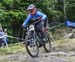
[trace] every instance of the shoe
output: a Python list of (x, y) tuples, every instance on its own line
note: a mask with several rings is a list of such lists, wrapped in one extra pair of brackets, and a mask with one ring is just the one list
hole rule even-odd
[(42, 47), (44, 45), (40, 43), (39, 46), (40, 47)]

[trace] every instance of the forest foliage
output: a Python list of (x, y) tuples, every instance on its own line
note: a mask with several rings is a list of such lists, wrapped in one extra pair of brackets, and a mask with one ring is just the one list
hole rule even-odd
[[(23, 22), (26, 18), (27, 14), (27, 10), (26, 10), (28, 5), (30, 4), (34, 4), (38, 9), (39, 10), (46, 14), (47, 14), (48, 18), (50, 22), (50, 23), (54, 21), (55, 22), (64, 22), (64, 1), (65, 1), (65, 5), (66, 9), (65, 7), (66, 11), (65, 9), (66, 13), (66, 18), (72, 21), (74, 21), (75, 19), (75, 11), (74, 13), (75, 9), (75, 0), (4, 0), (0, 0), (0, 23), (2, 24), (3, 28), (7, 28), (8, 30), (8, 34), (12, 35), (17, 37), (18, 35), (22, 34), (21, 31), (22, 33), (21, 28), (21, 26)], [(18, 34), (18, 30), (19, 32), (20, 34)], [(14, 33), (11, 33), (12, 32)]]

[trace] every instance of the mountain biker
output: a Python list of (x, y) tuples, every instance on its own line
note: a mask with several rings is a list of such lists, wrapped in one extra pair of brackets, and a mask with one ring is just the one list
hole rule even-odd
[[(38, 21), (40, 22), (35, 24), (35, 29), (38, 34), (38, 30), (41, 34), (43, 36), (41, 38), (43, 43), (45, 41), (45, 37), (44, 32), (43, 32), (46, 27), (47, 15), (37, 10), (37, 9), (34, 4), (30, 4), (27, 8), (28, 13), (29, 13), (27, 17), (23, 23), (22, 26), (25, 27), (26, 27), (26, 24), (27, 26), (29, 22), (33, 20), (35, 20), (35, 22)], [(38, 20), (35, 19), (39, 18), (38, 19)], [(43, 28), (43, 26), (44, 26), (44, 27)]]

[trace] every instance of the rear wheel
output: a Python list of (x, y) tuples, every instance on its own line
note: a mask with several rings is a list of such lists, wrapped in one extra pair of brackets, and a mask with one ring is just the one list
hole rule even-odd
[(47, 52), (51, 52), (51, 40), (49, 34), (47, 33), (46, 35), (47, 41), (44, 46), (45, 51)]

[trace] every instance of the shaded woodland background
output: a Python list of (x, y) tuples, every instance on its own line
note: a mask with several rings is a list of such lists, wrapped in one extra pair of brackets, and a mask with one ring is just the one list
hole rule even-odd
[[(26, 10), (28, 5), (31, 4), (35, 4), (35, 5), (38, 9), (39, 10), (44, 13), (47, 14), (49, 21), (49, 22), (51, 25), (52, 26), (57, 25), (55, 24), (59, 24), (65, 22), (65, 20), (64, 15), (65, 17), (66, 15), (66, 19), (69, 19), (71, 21), (75, 21), (75, 0), (0, 0), (0, 22), (4, 30), (4, 28), (7, 28), (7, 31), (8, 35), (12, 35), (13, 36), (22, 38), (23, 31), (21, 27), (21, 26), (27, 15), (27, 11)], [(65, 15), (64, 14), (64, 6), (65, 8)]]

